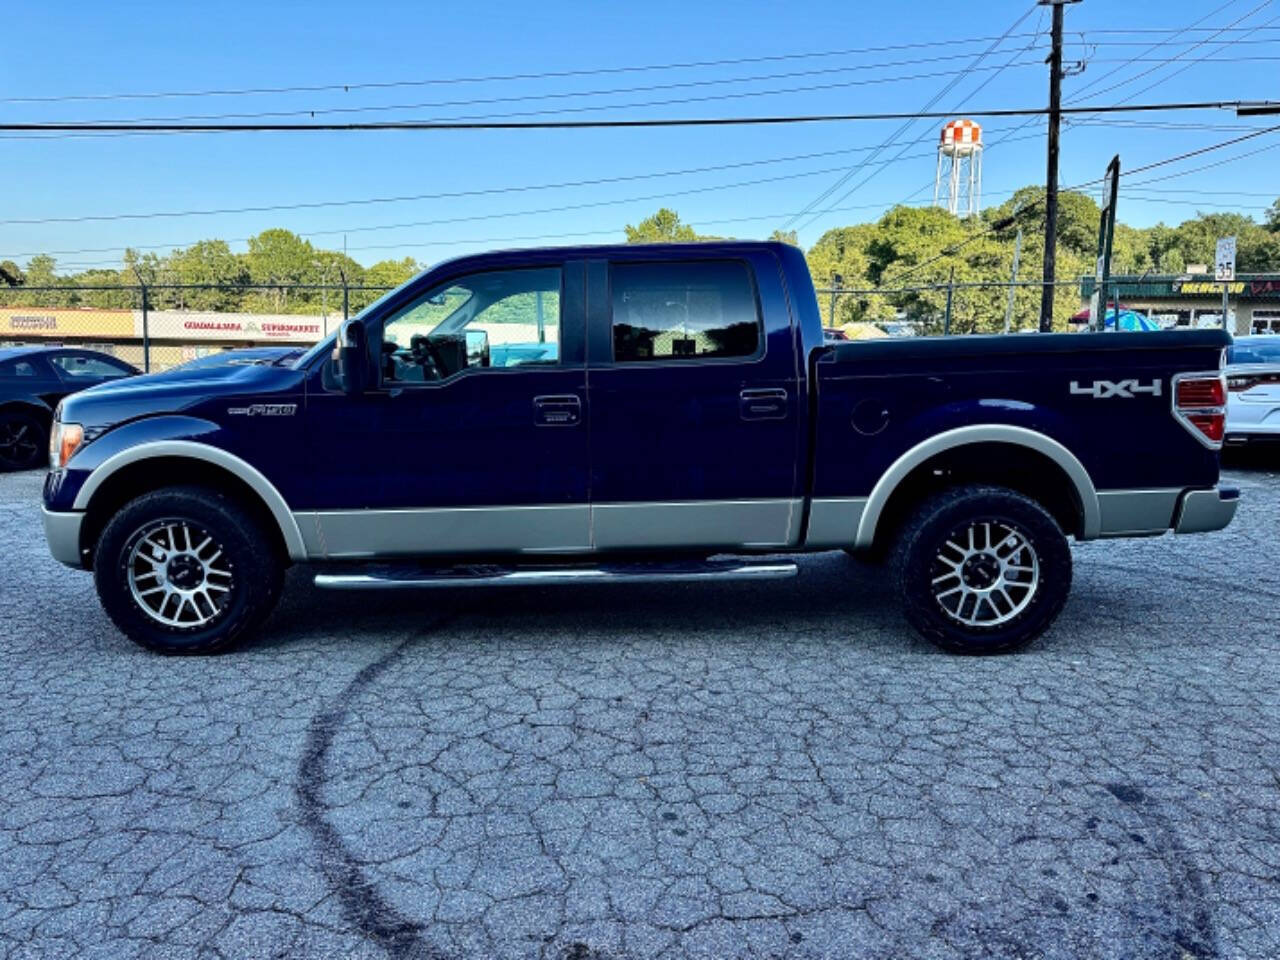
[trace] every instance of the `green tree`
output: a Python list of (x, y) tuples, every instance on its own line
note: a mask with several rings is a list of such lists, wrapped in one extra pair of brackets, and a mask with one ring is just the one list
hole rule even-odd
[(1268, 209), (1266, 216), (1266, 224), (1268, 229), (1273, 232), (1280, 232), (1280, 199), (1277, 199), (1275, 203)]
[(243, 259), (232, 252), (228, 244), (221, 240), (204, 240), (184, 249), (172, 251), (168, 265), (178, 283), (189, 285), (217, 285), (217, 289), (191, 289), (175, 291), (177, 306), (182, 309), (221, 311), (233, 312), (241, 307), (243, 292), (240, 288), (248, 280), (249, 270)]
[(7, 286), (14, 287), (22, 285), (24, 281), (24, 274), (16, 263), (11, 260), (0, 261), (0, 286)]
[(245, 258), (251, 284), (269, 287), (267, 291), (255, 291), (247, 302), (254, 306), (267, 308), (264, 312), (287, 312), (290, 293), (289, 285), (306, 282), (315, 267), (315, 251), (311, 244), (289, 230), (277, 228), (263, 231), (248, 241), (249, 250)]
[(787, 230), (775, 229), (770, 235), (769, 240), (776, 242), (785, 243), (794, 246), (799, 246), (798, 235), (796, 230)]
[(691, 242), (710, 240), (715, 238), (698, 234), (692, 227), (682, 222), (676, 211), (665, 207), (660, 209), (653, 215), (641, 221), (635, 227), (629, 224), (624, 227), (627, 243), (632, 244)]
[[(56, 260), (50, 255), (42, 254), (32, 257), (28, 262), (24, 274), (23, 286), (27, 291), (16, 298), (16, 305), (31, 306), (60, 307), (71, 306), (74, 302), (74, 295), (70, 290), (72, 280), (58, 276)], [(57, 288), (57, 289), (37, 291), (29, 288)]]

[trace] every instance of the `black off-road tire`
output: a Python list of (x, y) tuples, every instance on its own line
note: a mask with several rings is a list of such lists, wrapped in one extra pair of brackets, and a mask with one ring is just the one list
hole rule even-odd
[(22, 409), (0, 410), (0, 470), (27, 470), (37, 468), (46, 461), (49, 439), (49, 425), (37, 415)]
[[(987, 655), (1008, 653), (1025, 647), (1044, 632), (1060, 614), (1071, 585), (1072, 559), (1068, 540), (1057, 521), (1043, 506), (1025, 495), (997, 486), (961, 486), (937, 494), (923, 503), (901, 528), (892, 553), (891, 572), (907, 620), (922, 636), (948, 652), (967, 655)], [(1017, 531), (1035, 554), (1038, 582), (1022, 610), (1005, 622), (992, 626), (966, 625), (949, 612), (935, 595), (934, 578), (947, 569), (940, 555), (947, 541), (972, 524), (996, 523)], [(1006, 615), (1018, 608), (1016, 603), (999, 615)], [(960, 578), (938, 587), (945, 591)], [(947, 557), (957, 556), (948, 550)]]
[[(132, 640), (151, 651), (171, 655), (205, 655), (226, 652), (251, 635), (268, 617), (281, 593), (285, 565), (255, 516), (240, 503), (216, 491), (202, 487), (184, 486), (167, 488), (139, 496), (122, 507), (108, 523), (98, 541), (94, 556), (94, 580), (102, 605), (116, 626)], [(165, 625), (148, 612), (134, 595), (129, 572), (134, 548), (143, 537), (164, 529), (166, 525), (185, 523), (212, 536), (230, 573), (230, 591), (208, 624), (187, 626)]]

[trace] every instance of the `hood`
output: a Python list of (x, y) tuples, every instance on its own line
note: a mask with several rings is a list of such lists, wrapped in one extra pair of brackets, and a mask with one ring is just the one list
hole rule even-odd
[(91, 436), (119, 423), (145, 416), (170, 413), (183, 413), (198, 415), (205, 410), (225, 409), (224, 401), (232, 398), (248, 401), (258, 401), (289, 393), (299, 393), (305, 373), (288, 367), (237, 364), (189, 368), (178, 367), (164, 372), (133, 377), (101, 384), (65, 398), (61, 403), (62, 421), (82, 424)]

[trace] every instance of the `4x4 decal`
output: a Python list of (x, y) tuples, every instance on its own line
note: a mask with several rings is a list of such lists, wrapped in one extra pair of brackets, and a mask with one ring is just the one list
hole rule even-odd
[(1132, 398), (1139, 394), (1145, 394), (1157, 397), (1162, 395), (1162, 382), (1157, 378), (1147, 385), (1142, 385), (1137, 379), (1128, 379), (1116, 382), (1104, 380), (1094, 382), (1088, 386), (1082, 386), (1076, 381), (1070, 382), (1070, 394), (1091, 396), (1095, 399), (1104, 399), (1113, 397)]

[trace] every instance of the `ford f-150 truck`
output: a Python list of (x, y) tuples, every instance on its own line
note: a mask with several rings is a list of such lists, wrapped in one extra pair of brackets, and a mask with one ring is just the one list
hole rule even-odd
[(794, 576), (796, 553), (840, 549), (885, 561), (909, 623), (952, 652), (991, 653), (1016, 649), (1048, 628), (1065, 603), (1073, 571), (1069, 540), (1213, 531), (1231, 522), (1239, 493), (1218, 484), (1225, 405), (1223, 355), (1230, 338), (1219, 331), (976, 336), (828, 343), (804, 257), (785, 244), (731, 242), (512, 251), (446, 261), (383, 297), (298, 359), (172, 371), (87, 390), (62, 401), (52, 433), (43, 508), (47, 540), (56, 559), (93, 572), (104, 608), (121, 630), (143, 646), (170, 654), (223, 651), (259, 627), (275, 605), (288, 564), (311, 564), (317, 586), (340, 589), (762, 578)]

